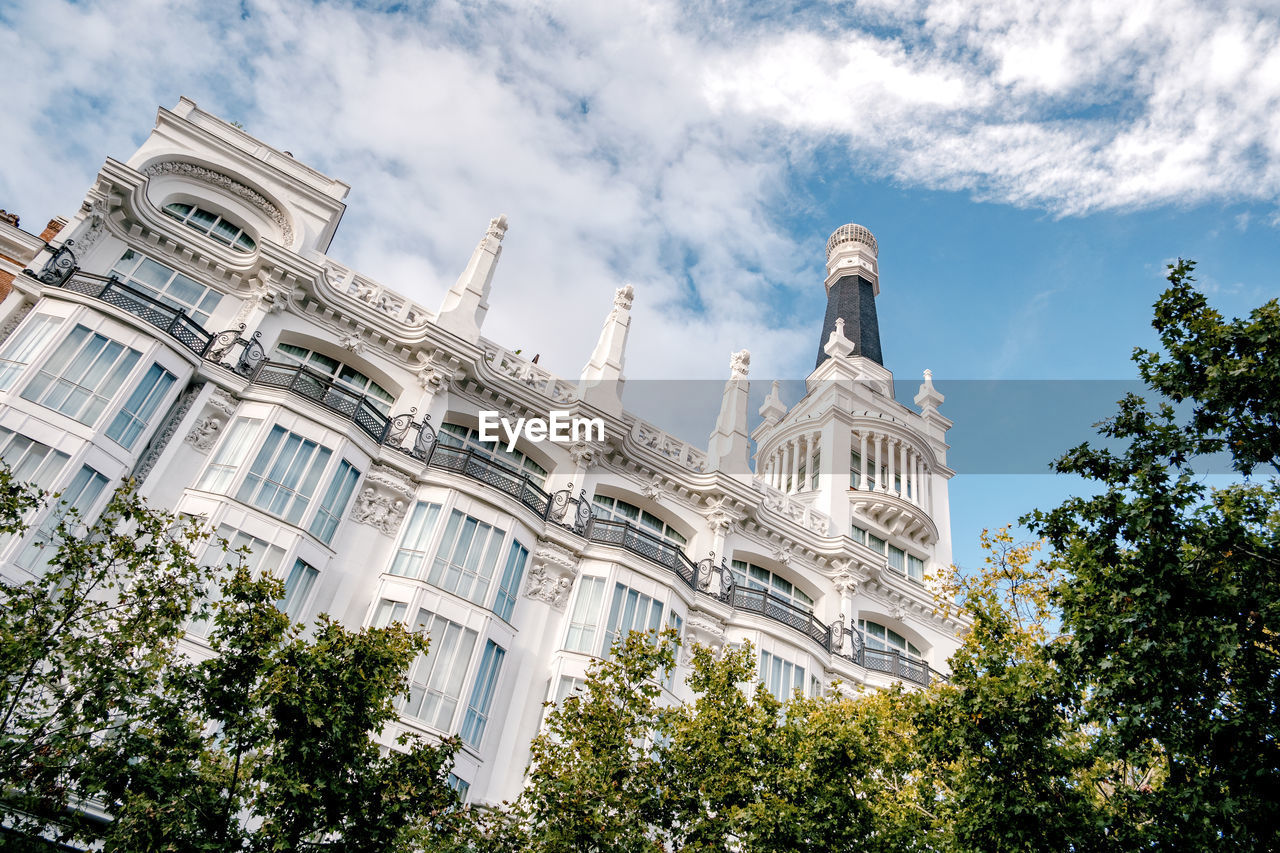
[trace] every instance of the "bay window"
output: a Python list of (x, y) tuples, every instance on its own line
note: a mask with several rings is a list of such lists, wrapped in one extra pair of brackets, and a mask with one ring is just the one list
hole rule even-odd
[(21, 397), (68, 416), (91, 427), (108, 405), (116, 391), (124, 385), (126, 379), (141, 355), (138, 351), (81, 325), (76, 325), (47, 358), (21, 392)]

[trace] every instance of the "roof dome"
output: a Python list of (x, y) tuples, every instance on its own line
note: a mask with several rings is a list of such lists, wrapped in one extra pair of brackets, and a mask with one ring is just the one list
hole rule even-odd
[(853, 242), (861, 244), (870, 249), (873, 255), (878, 255), (878, 246), (876, 240), (870, 231), (861, 225), (851, 223), (842, 226), (832, 233), (827, 243), (826, 250), (828, 261), (837, 246), (844, 243)]

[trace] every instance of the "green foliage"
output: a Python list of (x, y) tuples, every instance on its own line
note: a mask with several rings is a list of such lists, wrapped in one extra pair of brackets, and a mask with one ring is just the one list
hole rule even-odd
[(1276, 640), (1280, 625), (1280, 486), (1275, 479), (1209, 488), (1196, 470), (1205, 454), (1226, 450), (1238, 472), (1276, 465), (1280, 449), (1279, 388), (1280, 307), (1274, 299), (1252, 313), (1250, 320), (1225, 322), (1192, 287), (1190, 262), (1170, 267), (1170, 286), (1157, 304), (1155, 322), (1165, 353), (1134, 352), (1144, 378), (1170, 401), (1191, 403), (1191, 416), (1181, 418), (1167, 401), (1152, 409), (1134, 395), (1121, 400), (1118, 415), (1101, 425), (1101, 433), (1124, 447), (1114, 453), (1083, 444), (1057, 460), (1056, 470), (1083, 475), (1101, 487), (1096, 497), (1074, 499), (1030, 519), (1053, 549), (1052, 560), (1070, 579), (1056, 590), (1066, 640), (1052, 650), (1055, 661), (1085, 700), (1082, 707), (1097, 764), (1115, 771), (1101, 781), (1134, 844), (1167, 848), (1266, 849), (1280, 848), (1280, 824), (1273, 815), (1280, 796), (1280, 750), (1276, 687), (1280, 671)]
[[(279, 579), (250, 575), (240, 554), (222, 571), (199, 566), (194, 556), (207, 536), (197, 522), (150, 509), (127, 487), (118, 491), (92, 530), (82, 532), (71, 514), (56, 531), (57, 551), (42, 575), (25, 583), (0, 585), (0, 751), (4, 816), (21, 831), (101, 844), (104, 851), (197, 850), (286, 850), (379, 851), (412, 850), (452, 838), (467, 815), (445, 782), (458, 742), (431, 745), (403, 739), (396, 750), (386, 751), (374, 738), (396, 717), (395, 702), (405, 689), (408, 666), (427, 649), (427, 639), (398, 627), (351, 632), (323, 617), (309, 630), (294, 624), (274, 605), (283, 591)], [(0, 469), (0, 529), (19, 533), (39, 498)], [(211, 654), (189, 656), (178, 645), (190, 620), (212, 617)], [(221, 584), (221, 598), (212, 605), (199, 594), (211, 581)]]

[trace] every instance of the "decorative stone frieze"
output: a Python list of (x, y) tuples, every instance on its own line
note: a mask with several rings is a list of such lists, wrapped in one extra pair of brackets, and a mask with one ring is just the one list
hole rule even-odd
[(366, 475), (363, 488), (352, 511), (351, 517), (354, 522), (373, 526), (385, 535), (392, 536), (397, 532), (409, 505), (414, 499), (416, 490), (411, 482), (396, 470), (376, 464)]
[(149, 176), (176, 175), (199, 181), (217, 187), (242, 199), (257, 208), (280, 227), (282, 238), (282, 244), (290, 248), (294, 242), (294, 233), (291, 225), (279, 209), (258, 192), (222, 173), (194, 164), (176, 161), (165, 161), (149, 166), (142, 172)]
[(553, 542), (542, 540), (532, 559), (532, 565), (526, 580), (525, 596), (546, 603), (557, 609), (563, 609), (567, 603), (578, 569), (579, 559), (573, 552)]

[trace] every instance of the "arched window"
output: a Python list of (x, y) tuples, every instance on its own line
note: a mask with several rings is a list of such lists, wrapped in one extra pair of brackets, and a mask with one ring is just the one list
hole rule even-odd
[(745, 561), (734, 559), (730, 566), (737, 584), (748, 589), (767, 591), (800, 609), (812, 612), (814, 604), (813, 599), (786, 579), (767, 569)]
[(164, 205), (163, 212), (193, 229), (237, 251), (250, 252), (256, 248), (256, 243), (244, 228), (221, 215), (190, 204), (178, 202), (172, 202)]
[(507, 450), (503, 442), (482, 441), (475, 429), (445, 421), (441, 424), (437, 439), (442, 444), (476, 451), (485, 458), (495, 461), (522, 474), (528, 474), (530, 481), (540, 488), (544, 487), (548, 471), (539, 464), (518, 450)]
[(315, 372), (334, 379), (337, 383), (369, 399), (372, 405), (384, 414), (388, 414), (396, 398), (381, 386), (362, 373), (336, 359), (297, 345), (282, 343), (278, 345), (273, 357), (282, 362), (301, 365)]
[(858, 619), (858, 625), (864, 635), (866, 646), (871, 649), (883, 651), (898, 651), (911, 658), (923, 659), (920, 650), (898, 633), (878, 623), (863, 619)]
[(611, 520), (632, 522), (672, 544), (680, 547), (686, 544), (686, 538), (671, 526), (658, 517), (632, 504), (620, 499), (601, 495), (594, 495), (593, 502), (597, 516)]

